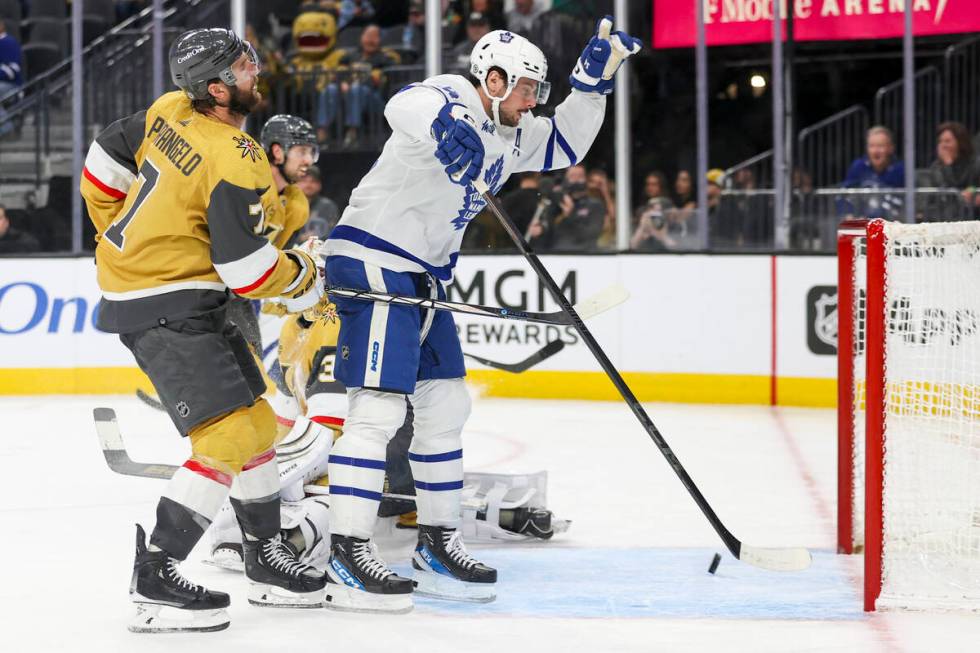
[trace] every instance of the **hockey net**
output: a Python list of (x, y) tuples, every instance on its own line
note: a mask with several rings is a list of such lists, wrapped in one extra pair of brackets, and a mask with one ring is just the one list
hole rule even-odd
[(907, 225), (877, 221), (843, 224), (839, 236), (839, 461), (838, 549), (845, 553), (865, 551), (865, 609), (888, 608), (980, 610), (980, 224), (972, 222)]

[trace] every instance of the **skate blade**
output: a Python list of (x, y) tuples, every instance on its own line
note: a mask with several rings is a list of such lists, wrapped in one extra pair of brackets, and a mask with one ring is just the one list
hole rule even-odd
[(411, 594), (386, 595), (374, 594), (341, 585), (331, 583), (327, 587), (324, 599), (324, 607), (331, 610), (346, 612), (367, 613), (404, 614), (413, 611), (414, 605)]
[(241, 559), (223, 558), (213, 558), (202, 560), (203, 564), (213, 567), (230, 571), (239, 572), (244, 572), (244, 565)]
[(415, 570), (413, 578), (416, 595), (442, 600), (477, 603), (487, 603), (495, 601), (496, 597), (495, 589), (496, 585), (489, 583), (476, 583), (460, 581), (434, 572)]
[(169, 633), (192, 632), (213, 632), (223, 630), (229, 627), (230, 619), (225, 609), (211, 610), (185, 610), (157, 604), (136, 603), (137, 613), (130, 621), (128, 625), (128, 631), (136, 633)]
[(306, 593), (294, 592), (271, 585), (249, 582), (248, 600), (250, 604), (260, 607), (310, 609), (324, 607), (324, 591), (320, 590)]

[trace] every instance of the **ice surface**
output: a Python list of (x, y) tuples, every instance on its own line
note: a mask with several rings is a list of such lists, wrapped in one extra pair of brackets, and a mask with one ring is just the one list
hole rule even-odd
[[(571, 531), (546, 543), (471, 548), (500, 569), (499, 601), (485, 605), (444, 603), (418, 598), (412, 615), (387, 616), (261, 609), (247, 605), (245, 578), (202, 565), (200, 548), (183, 567), (188, 578), (232, 594), (231, 629), (216, 634), (132, 635), (124, 627), (132, 611), (127, 595), (136, 520), (150, 526), (163, 482), (115, 475), (105, 466), (95, 436), (90, 409), (102, 405), (114, 407), (135, 460), (180, 463), (188, 451), (165, 417), (130, 396), (0, 397), (4, 442), (0, 480), (0, 579), (0, 648), (4, 651), (174, 651), (344, 651), (725, 651), (968, 651), (980, 640), (980, 615), (860, 612), (860, 557), (834, 556), (835, 418), (834, 411), (736, 406), (648, 405), (650, 414), (722, 520), (740, 538), (755, 546), (802, 545), (814, 550), (814, 565), (804, 573), (786, 574), (757, 570), (732, 559), (624, 404), (478, 399), (464, 438), (467, 468), (484, 471), (550, 471), (549, 502), (558, 515), (574, 520)], [(412, 541), (404, 535), (388, 542), (384, 552), (392, 564), (404, 571)], [(715, 550), (724, 556), (716, 576), (706, 573)]]

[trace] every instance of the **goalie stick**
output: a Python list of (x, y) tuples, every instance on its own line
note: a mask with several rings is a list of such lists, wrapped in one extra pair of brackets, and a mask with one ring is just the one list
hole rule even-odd
[[(111, 470), (122, 475), (169, 480), (180, 466), (164, 463), (149, 463), (134, 461), (128, 454), (115, 412), (112, 408), (100, 407), (92, 410), (100, 443), (106, 462)], [(326, 486), (308, 485), (303, 487), (309, 494), (330, 494)], [(383, 492), (382, 497), (390, 499), (415, 501), (415, 495), (397, 494)], [(302, 454), (306, 447), (301, 447), (287, 453), (284, 457), (277, 454), (277, 460), (287, 460)]]
[(555, 340), (550, 342), (527, 358), (517, 363), (511, 364), (501, 363), (494, 361), (475, 355), (464, 352), (464, 356), (469, 358), (489, 367), (513, 373), (520, 373), (525, 371), (557, 353), (563, 349), (565, 345), (564, 341), (560, 340)]
[(565, 312), (576, 330), (675, 473), (734, 557), (753, 566), (776, 571), (796, 571), (806, 569), (811, 564), (811, 556), (808, 550), (800, 547), (772, 548), (755, 547), (744, 544), (727, 529), (700, 491), (616, 368), (584, 324), (583, 319), (564, 297), (555, 281), (524, 239), (511, 218), (507, 214), (482, 179), (476, 178), (474, 185), (539, 278), (547, 287), (553, 299)]
[[(551, 312), (534, 312), (515, 309), (469, 304), (414, 296), (336, 287), (328, 287), (326, 292), (330, 295), (364, 301), (380, 302), (453, 312), (484, 317), (498, 318), (558, 325), (574, 325), (573, 321), (569, 314), (562, 310)], [(606, 311), (624, 302), (628, 297), (628, 291), (619, 283), (611, 285), (598, 293), (576, 304), (576, 313), (580, 319), (587, 319)]]

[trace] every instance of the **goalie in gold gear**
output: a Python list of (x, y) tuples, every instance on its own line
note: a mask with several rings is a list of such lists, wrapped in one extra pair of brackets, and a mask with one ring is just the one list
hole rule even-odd
[[(157, 522), (147, 546), (143, 529), (138, 526), (131, 597), (138, 609), (129, 629), (139, 632), (224, 629), (228, 624), (229, 595), (210, 591), (183, 578), (178, 567), (206, 530), (230, 490), (232, 506), (244, 535), (244, 557), (250, 602), (257, 605), (309, 607), (322, 605), (324, 574), (297, 561), (294, 552), (281, 540), (279, 482), (275, 456), (276, 423), (272, 408), (261, 398), (265, 385), (240, 330), (225, 320), (230, 291), (245, 297), (278, 297), (291, 312), (315, 306), (323, 292), (317, 265), (306, 251), (279, 249), (264, 236), (267, 225), (278, 223), (283, 209), (264, 150), (242, 130), (245, 117), (261, 99), (255, 87), (260, 64), (251, 46), (226, 29), (195, 29), (178, 36), (170, 51), (171, 77), (180, 91), (163, 94), (148, 109), (114, 122), (99, 135), (87, 154), (81, 190), (97, 232), (97, 278), (103, 294), (97, 325), (105, 331), (118, 333), (154, 386), (179, 432), (190, 439), (192, 455), (174, 475), (157, 505)], [(163, 608), (181, 613), (172, 619)]]

